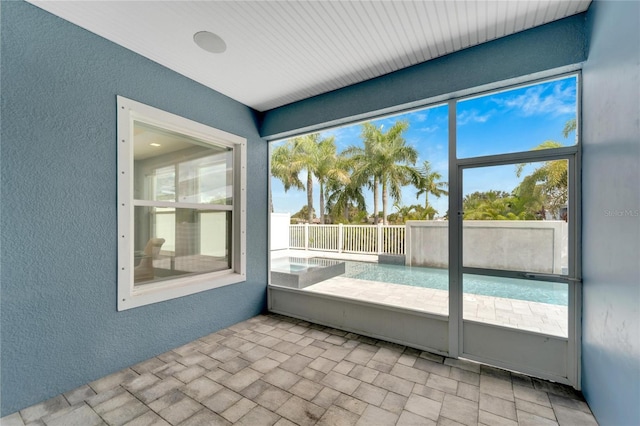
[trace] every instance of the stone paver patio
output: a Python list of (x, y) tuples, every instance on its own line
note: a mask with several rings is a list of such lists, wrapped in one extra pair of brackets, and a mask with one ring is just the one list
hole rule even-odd
[(2, 426), (27, 425), (65, 426), (120, 425), (250, 425), (479, 425), (597, 425), (580, 393), (569, 387), (466, 361), (447, 358), (418, 350), (277, 315), (261, 315), (206, 336), (175, 349), (0, 419)]

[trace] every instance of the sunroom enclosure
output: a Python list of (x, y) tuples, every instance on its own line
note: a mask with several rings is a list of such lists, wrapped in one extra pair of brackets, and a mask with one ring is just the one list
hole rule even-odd
[[(638, 108), (640, 2), (594, 0), (585, 13), (485, 43), (371, 80), (261, 113), (25, 1), (0, 1), (2, 73), (2, 250), (1, 417), (253, 317), (267, 309), (268, 252), (268, 141), (370, 117), (370, 111), (396, 112), (421, 105), (424, 98), (444, 103), (450, 94), (467, 95), (467, 90), (520, 76), (522, 80), (580, 68), (582, 72), (581, 154), (582, 174), (582, 316), (581, 333), (582, 391), (600, 424), (640, 424), (639, 270), (639, 175)], [(117, 162), (116, 151), (117, 127), (115, 98), (118, 94), (247, 138), (247, 282), (121, 312), (117, 312)], [(248, 55), (247, 66), (260, 69), (262, 64)]]
[[(578, 136), (579, 75), (573, 74), (525, 84), (451, 100), (446, 105), (447, 160), (442, 169), (449, 195), (445, 214), (437, 217), (428, 197), (424, 207), (404, 208), (396, 201), (396, 224), (318, 223), (288, 224), (285, 218), (272, 219), (271, 231), (282, 243), (272, 248), (269, 305), (272, 311), (451, 356), (463, 357), (580, 387), (577, 350), (580, 286), (577, 254)], [(546, 90), (560, 103), (543, 109), (555, 109), (546, 126), (563, 126), (555, 135), (539, 136), (540, 121), (533, 118), (523, 105), (528, 102), (539, 102)], [(503, 141), (515, 122), (521, 132), (534, 134), (542, 139), (536, 145), (522, 141)], [(345, 272), (319, 273), (319, 258), (345, 262)], [(381, 129), (414, 114), (430, 114), (427, 108), (372, 122)], [(283, 280), (283, 272), (297, 277), (313, 270), (317, 277), (307, 282)], [(367, 151), (367, 130), (374, 125), (365, 123), (361, 133)], [(423, 176), (430, 174), (429, 159), (420, 157), (426, 164)], [(464, 126), (471, 121), (477, 122), (475, 133)], [(351, 147), (344, 149), (347, 157), (359, 149)], [(358, 176), (358, 166), (351, 165), (352, 176)], [(520, 116), (512, 111), (520, 101)], [(419, 146), (430, 140), (413, 140)], [(331, 220), (345, 212), (338, 209)], [(498, 105), (488, 111), (487, 103)], [(414, 220), (421, 213), (426, 220)], [(288, 236), (286, 244), (282, 244), (283, 234)], [(495, 143), (484, 142), (493, 136)], [(336, 209), (329, 201), (325, 207)], [(337, 199), (327, 192), (329, 200)]]

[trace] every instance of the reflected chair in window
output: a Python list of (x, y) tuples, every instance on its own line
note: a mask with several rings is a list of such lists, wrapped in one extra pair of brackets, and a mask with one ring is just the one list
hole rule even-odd
[(155, 276), (153, 261), (159, 254), (161, 248), (165, 241), (163, 238), (151, 238), (148, 242), (143, 252), (143, 256), (139, 264), (134, 269), (134, 282), (153, 280)]

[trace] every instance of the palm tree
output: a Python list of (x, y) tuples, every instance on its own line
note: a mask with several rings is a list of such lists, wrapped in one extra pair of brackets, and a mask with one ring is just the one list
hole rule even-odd
[(383, 132), (383, 126), (377, 127), (369, 122), (363, 124), (361, 135), (363, 142), (363, 147), (351, 147), (344, 151), (354, 163), (354, 172), (351, 178), (360, 185), (366, 185), (373, 189), (374, 207), (374, 218), (378, 213), (378, 193), (382, 194), (382, 212), (384, 225), (388, 223), (387, 217), (388, 195), (398, 203), (401, 199), (401, 187), (411, 182), (419, 182), (420, 175), (413, 165), (417, 159), (418, 154), (415, 148), (406, 145), (406, 140), (401, 136), (408, 128), (408, 121), (398, 121), (387, 132)]
[[(529, 212), (545, 220), (547, 210), (556, 218), (560, 218), (560, 211), (562, 207), (566, 206), (568, 194), (568, 162), (564, 160), (554, 160), (545, 162), (524, 179), (514, 190), (514, 194), (524, 202)], [(577, 121), (575, 117), (566, 122), (562, 132), (565, 139), (572, 133), (577, 131)], [(559, 148), (564, 144), (551, 140), (547, 140), (532, 149), (537, 150)], [(520, 177), (526, 164), (516, 165), (516, 175)]]
[[(425, 194), (425, 211), (430, 209), (436, 212), (429, 204), (428, 198), (430, 193), (438, 198), (443, 195), (448, 195), (448, 191), (444, 188), (448, 187), (448, 183), (439, 180), (443, 178), (440, 173), (433, 171), (430, 162), (425, 160), (420, 171), (421, 177), (417, 186), (418, 191), (415, 198), (419, 198), (423, 194)], [(429, 219), (428, 215), (426, 219)]]
[(345, 185), (340, 184), (336, 181), (330, 181), (327, 187), (328, 196), (327, 197), (327, 208), (332, 217), (336, 218), (340, 216), (344, 217), (344, 222), (349, 223), (351, 219), (350, 216), (354, 207), (366, 213), (366, 203), (364, 195), (362, 191), (362, 186), (356, 185), (352, 183)]
[(377, 220), (379, 209), (378, 203), (379, 197), (379, 173), (378, 166), (373, 160), (377, 149), (378, 140), (365, 136), (365, 129), (364, 126), (361, 136), (363, 140), (363, 146), (350, 146), (342, 152), (348, 159), (352, 168), (351, 183), (352, 188), (366, 186), (373, 191), (373, 215)]
[[(340, 168), (338, 163), (334, 138), (321, 138), (319, 133), (315, 133), (288, 140), (285, 144), (277, 148), (272, 155), (272, 175), (282, 181), (286, 192), (292, 187), (302, 190), (306, 187), (307, 199), (308, 223), (313, 222), (313, 180), (314, 176), (318, 179), (320, 186), (320, 219), (324, 222), (324, 187), (328, 179), (333, 179), (344, 182), (348, 179), (348, 174)], [(299, 174), (306, 170), (306, 186), (300, 181)]]
[(388, 197), (390, 194), (394, 201), (400, 203), (401, 199), (401, 187), (411, 182), (416, 183), (420, 180), (420, 174), (413, 166), (417, 160), (418, 154), (416, 149), (407, 145), (402, 135), (408, 128), (408, 121), (398, 121), (387, 132), (383, 132), (382, 127), (376, 127), (370, 123), (363, 123), (363, 135), (365, 139), (373, 141), (373, 156), (371, 160), (381, 187), (383, 223), (388, 224), (387, 215)]
[(311, 158), (309, 154), (310, 147), (314, 145), (314, 135), (308, 135), (288, 140), (273, 152), (271, 168), (272, 175), (282, 181), (286, 192), (292, 187), (300, 190), (304, 190), (305, 186), (300, 179), (299, 174), (303, 171), (307, 171), (306, 188), (307, 192), (308, 222), (311, 223), (313, 219), (313, 207), (312, 180), (313, 176), (309, 169)]
[[(344, 217), (344, 221), (348, 223), (350, 220), (350, 215), (351, 211), (354, 206), (366, 213), (366, 204), (364, 195), (362, 191), (363, 185), (356, 180), (352, 178), (345, 181), (330, 179), (326, 187), (327, 197), (326, 207), (330, 214), (335, 218), (341, 215)], [(350, 172), (353, 176), (354, 165), (354, 161), (350, 158), (344, 155), (339, 155), (337, 164), (348, 177)]]
[(396, 202), (393, 206), (397, 211), (397, 213), (393, 213), (389, 215), (388, 220), (393, 223), (399, 224), (400, 223), (404, 223), (408, 220), (415, 219), (415, 205), (407, 206), (403, 206)]
[[(559, 218), (561, 208), (566, 205), (568, 193), (568, 165), (566, 160), (553, 160), (546, 161), (529, 175), (524, 177), (521, 183), (514, 190), (514, 194), (524, 202), (525, 201), (528, 212), (544, 220), (546, 216), (547, 210), (554, 217)], [(562, 146), (562, 144), (554, 141), (546, 141), (532, 149), (539, 150), (557, 148)], [(516, 175), (520, 177), (526, 164), (516, 165)], [(565, 131), (570, 125), (570, 120), (565, 127)]]
[(463, 201), (464, 220), (519, 220), (530, 219), (522, 209), (517, 197), (511, 196), (508, 192), (491, 190), (486, 192), (475, 192), (466, 196)]
[(566, 122), (562, 132), (564, 138), (568, 138), (570, 134), (571, 133), (577, 130), (577, 123), (576, 118), (572, 118), (574, 119), (570, 119)]
[(310, 169), (318, 181), (319, 185), (320, 219), (320, 223), (325, 224), (325, 200), (324, 198), (327, 193), (327, 189), (326, 185), (330, 182), (339, 185), (346, 185), (350, 180), (346, 160), (337, 155), (335, 142), (333, 137), (318, 140), (315, 145), (311, 146), (309, 152), (311, 158)]
[[(279, 146), (272, 152), (271, 159), (271, 172), (272, 176), (282, 181), (285, 192), (292, 188), (303, 190), (304, 186), (298, 177), (301, 170), (300, 163), (293, 160), (298, 154), (293, 143), (288, 142), (283, 145)], [(272, 193), (269, 194), (270, 212), (274, 212), (272, 197)]]

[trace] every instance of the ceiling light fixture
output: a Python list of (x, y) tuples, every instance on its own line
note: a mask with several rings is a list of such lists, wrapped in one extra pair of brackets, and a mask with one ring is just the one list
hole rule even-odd
[(226, 44), (224, 40), (219, 36), (213, 33), (206, 31), (202, 31), (194, 34), (193, 38), (195, 43), (202, 49), (211, 53), (222, 53), (226, 51)]
[(150, 143), (150, 146), (159, 147), (162, 145), (158, 143)]

